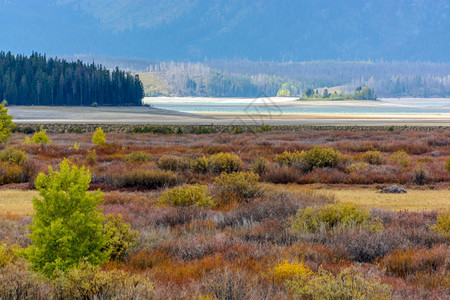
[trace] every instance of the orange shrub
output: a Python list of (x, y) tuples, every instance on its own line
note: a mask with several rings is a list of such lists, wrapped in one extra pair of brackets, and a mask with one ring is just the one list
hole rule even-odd
[(426, 272), (433, 273), (446, 266), (446, 260), (450, 254), (450, 247), (442, 245), (440, 246), (436, 246), (430, 249), (408, 249), (404, 250), (400, 249), (393, 252), (382, 259), (381, 264), (385, 267), (387, 272), (396, 276), (405, 277), (418, 272)]

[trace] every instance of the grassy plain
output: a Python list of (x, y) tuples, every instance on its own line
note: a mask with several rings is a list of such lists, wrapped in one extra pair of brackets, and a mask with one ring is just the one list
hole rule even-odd
[[(368, 208), (372, 208), (387, 209), (397, 211), (419, 211), (446, 210), (450, 209), (450, 190), (446, 189), (438, 190), (409, 190), (407, 194), (385, 194), (379, 193), (379, 189), (369, 188), (332, 188), (296, 185), (290, 185), (285, 187), (278, 187), (278, 189), (301, 193), (308, 193), (320, 196), (324, 196), (329, 199), (338, 202), (347, 203), (351, 203)], [(33, 212), (32, 203), (32, 198), (39, 194), (35, 191), (9, 190), (0, 190), (0, 216), (10, 215), (19, 216), (29, 215)], [(274, 185), (270, 189), (277, 189)]]
[(0, 190), (0, 217), (11, 215), (14, 216), (23, 216), (31, 214), (33, 211), (32, 201), (33, 196), (37, 196), (39, 194), (35, 191), (10, 190)]
[(367, 189), (351, 188), (344, 189), (328, 188), (314, 190), (316, 194), (332, 197), (338, 202), (351, 203), (369, 208), (374, 208), (387, 209), (397, 211), (407, 210), (408, 211), (419, 211), (446, 210), (450, 208), (450, 190), (446, 189), (440, 190), (408, 190), (408, 193), (404, 194), (388, 194), (380, 193), (380, 189), (369, 188)]

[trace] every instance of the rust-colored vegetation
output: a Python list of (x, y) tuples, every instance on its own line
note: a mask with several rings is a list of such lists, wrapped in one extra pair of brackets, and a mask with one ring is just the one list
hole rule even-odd
[[(47, 172), (50, 164), (53, 168), (65, 158), (78, 165), (88, 166), (92, 176), (91, 188), (104, 190), (102, 206), (105, 215), (118, 215), (136, 231), (137, 237), (132, 249), (119, 260), (109, 262), (93, 273), (81, 270), (66, 275), (63, 290), (60, 283), (49, 282), (32, 274), (14, 249), (26, 247), (29, 243), (27, 225), (31, 223), (31, 216), (0, 214), (0, 299), (3, 291), (20, 290), (24, 298), (46, 299), (58, 292), (68, 297), (76, 295), (74, 285), (96, 278), (109, 282), (112, 290), (119, 289), (133, 280), (140, 291), (124, 290), (123, 298), (151, 297), (158, 299), (319, 299), (333, 292), (337, 299), (366, 299), (376, 294), (395, 299), (444, 299), (450, 297), (450, 242), (448, 228), (449, 199), (446, 206), (437, 211), (398, 211), (375, 209), (369, 202), (365, 206), (341, 204), (325, 193), (315, 192), (313, 188), (294, 188), (304, 184), (319, 184), (323, 187), (345, 189), (354, 187), (376, 189), (395, 184), (414, 190), (448, 190), (450, 185), (448, 162), (450, 154), (450, 131), (441, 129), (430, 131), (322, 131), (194, 134), (134, 133), (127, 134), (106, 132), (106, 143), (93, 144), (89, 133), (48, 134), (52, 144), (25, 143), (25, 134), (15, 133), (0, 152), (0, 183), (4, 189), (34, 189), (34, 180), (39, 172)], [(353, 288), (348, 282), (358, 283)], [(133, 279), (124, 279), (134, 273)]]

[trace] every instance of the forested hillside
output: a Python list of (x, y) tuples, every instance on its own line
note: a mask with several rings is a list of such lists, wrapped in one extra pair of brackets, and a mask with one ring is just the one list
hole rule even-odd
[[(450, 64), (444, 63), (416, 62), (372, 62), (368, 61), (352, 62), (327, 61), (323, 62), (288, 62), (284, 63), (268, 62), (254, 62), (246, 60), (214, 60), (201, 63), (164, 62), (158, 63), (149, 62), (134, 66), (147, 71), (140, 74), (143, 79), (146, 96), (153, 96), (165, 95), (176, 96), (248, 97), (255, 97), (259, 95), (275, 96), (281, 94), (285, 96), (300, 96), (308, 89), (315, 89), (327, 87), (338, 87), (339, 92), (352, 94), (358, 86), (367, 86), (373, 89), (378, 96), (383, 97), (450, 97)], [(130, 66), (128, 60), (123, 60), (119, 65)]]
[(139, 77), (127, 72), (122, 71), (117, 68), (111, 72), (100, 65), (86, 64), (80, 61), (72, 62), (55, 58), (48, 58), (44, 55), (33, 53), (30, 57), (8, 53), (0, 52), (0, 99), (6, 100), (9, 104), (18, 105), (101, 105), (140, 105), (143, 97), (143, 87)]

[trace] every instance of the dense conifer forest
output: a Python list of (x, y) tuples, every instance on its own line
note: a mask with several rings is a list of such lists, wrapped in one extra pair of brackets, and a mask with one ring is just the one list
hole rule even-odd
[(144, 95), (142, 84), (138, 76), (115, 68), (112, 72), (100, 65), (86, 64), (80, 61), (70, 62), (56, 58), (48, 58), (44, 55), (33, 52), (31, 56), (15, 55), (10, 53), (0, 52), (0, 101), (4, 100), (13, 105), (50, 105), (59, 106), (68, 105), (75, 106), (108, 105), (114, 106), (121, 105), (141, 105), (141, 101)]

